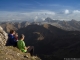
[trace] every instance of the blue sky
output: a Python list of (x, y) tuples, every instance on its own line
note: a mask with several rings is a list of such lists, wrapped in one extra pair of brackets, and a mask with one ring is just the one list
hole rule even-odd
[[(80, 13), (80, 0), (0, 0), (0, 14), (1, 12), (0, 17), (2, 20), (8, 20), (13, 19), (11, 20), (18, 19), (23, 19), (21, 18), (25, 19), (27, 18), (23, 16), (28, 16), (27, 17), (29, 20), (31, 16), (31, 19), (35, 19), (42, 18), (51, 17), (53, 19), (62, 19), (66, 20), (69, 19), (67, 20), (74, 19), (79, 20), (79, 16), (78, 16)], [(31, 15), (34, 15), (32, 18)], [(22, 15), (22, 18), (19, 17), (21, 17)]]
[(80, 0), (0, 0), (0, 11), (32, 11), (41, 10), (45, 10), (58, 11), (64, 9), (72, 9), (70, 10), (75, 9), (79, 9), (80, 11), (79, 6), (80, 8)]

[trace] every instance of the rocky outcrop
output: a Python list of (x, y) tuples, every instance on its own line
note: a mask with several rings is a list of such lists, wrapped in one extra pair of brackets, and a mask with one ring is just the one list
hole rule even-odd
[(4, 46), (5, 45), (8, 38), (8, 36), (6, 32), (5, 32), (1, 26), (0, 27), (0, 46)]
[(42, 60), (36, 56), (32, 56), (34, 57), (30, 56), (30, 53), (25, 53), (21, 52), (18, 48), (11, 46), (5, 46), (7, 42), (8, 38), (8, 34), (4, 31), (2, 27), (0, 25), (0, 60)]

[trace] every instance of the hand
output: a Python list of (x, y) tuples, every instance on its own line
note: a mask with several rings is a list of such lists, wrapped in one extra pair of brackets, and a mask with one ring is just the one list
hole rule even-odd
[(25, 47), (25, 51), (26, 50), (29, 48)]
[(30, 48), (30, 46), (26, 47), (29, 48)]
[(17, 41), (18, 41), (18, 40), (17, 39)]

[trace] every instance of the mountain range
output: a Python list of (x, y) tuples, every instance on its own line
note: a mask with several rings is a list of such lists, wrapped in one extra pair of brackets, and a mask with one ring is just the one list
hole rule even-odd
[(80, 21), (77, 21), (73, 19), (70, 21), (66, 21), (54, 20), (50, 18), (46, 18), (44, 21), (40, 22), (35, 22), (37, 21), (33, 22), (24, 21), (22, 22), (6, 22), (0, 23), (0, 24), (6, 32), (8, 32), (12, 29), (16, 30), (16, 33), (17, 31), (19, 35), (22, 34), (26, 35), (25, 36), (25, 40), (24, 41), (26, 42), (26, 46), (34, 46), (35, 48), (35, 54), (39, 56), (42, 60), (63, 60), (65, 58), (79, 58), (80, 56)]
[(18, 22), (14, 21), (2, 22), (0, 22), (0, 27), (1, 25), (4, 29), (4, 31), (5, 29), (8, 33), (10, 29), (18, 30), (20, 28), (25, 27), (29, 25), (36, 24), (38, 25), (49, 24), (51, 25), (59, 28), (67, 31), (80, 31), (80, 21), (77, 21), (73, 19), (69, 21), (62, 20), (64, 21), (58, 20), (54, 20), (48, 17), (49, 18), (47, 18), (43, 21), (32, 21), (34, 22), (26, 21), (16, 21)]

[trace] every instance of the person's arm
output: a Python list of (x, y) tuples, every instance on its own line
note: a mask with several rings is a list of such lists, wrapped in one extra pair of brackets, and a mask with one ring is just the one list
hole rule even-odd
[(27, 50), (27, 46), (26, 48), (25, 43), (23, 40), (23, 47), (26, 51)]
[(27, 47), (24, 47), (25, 50), (27, 50)]

